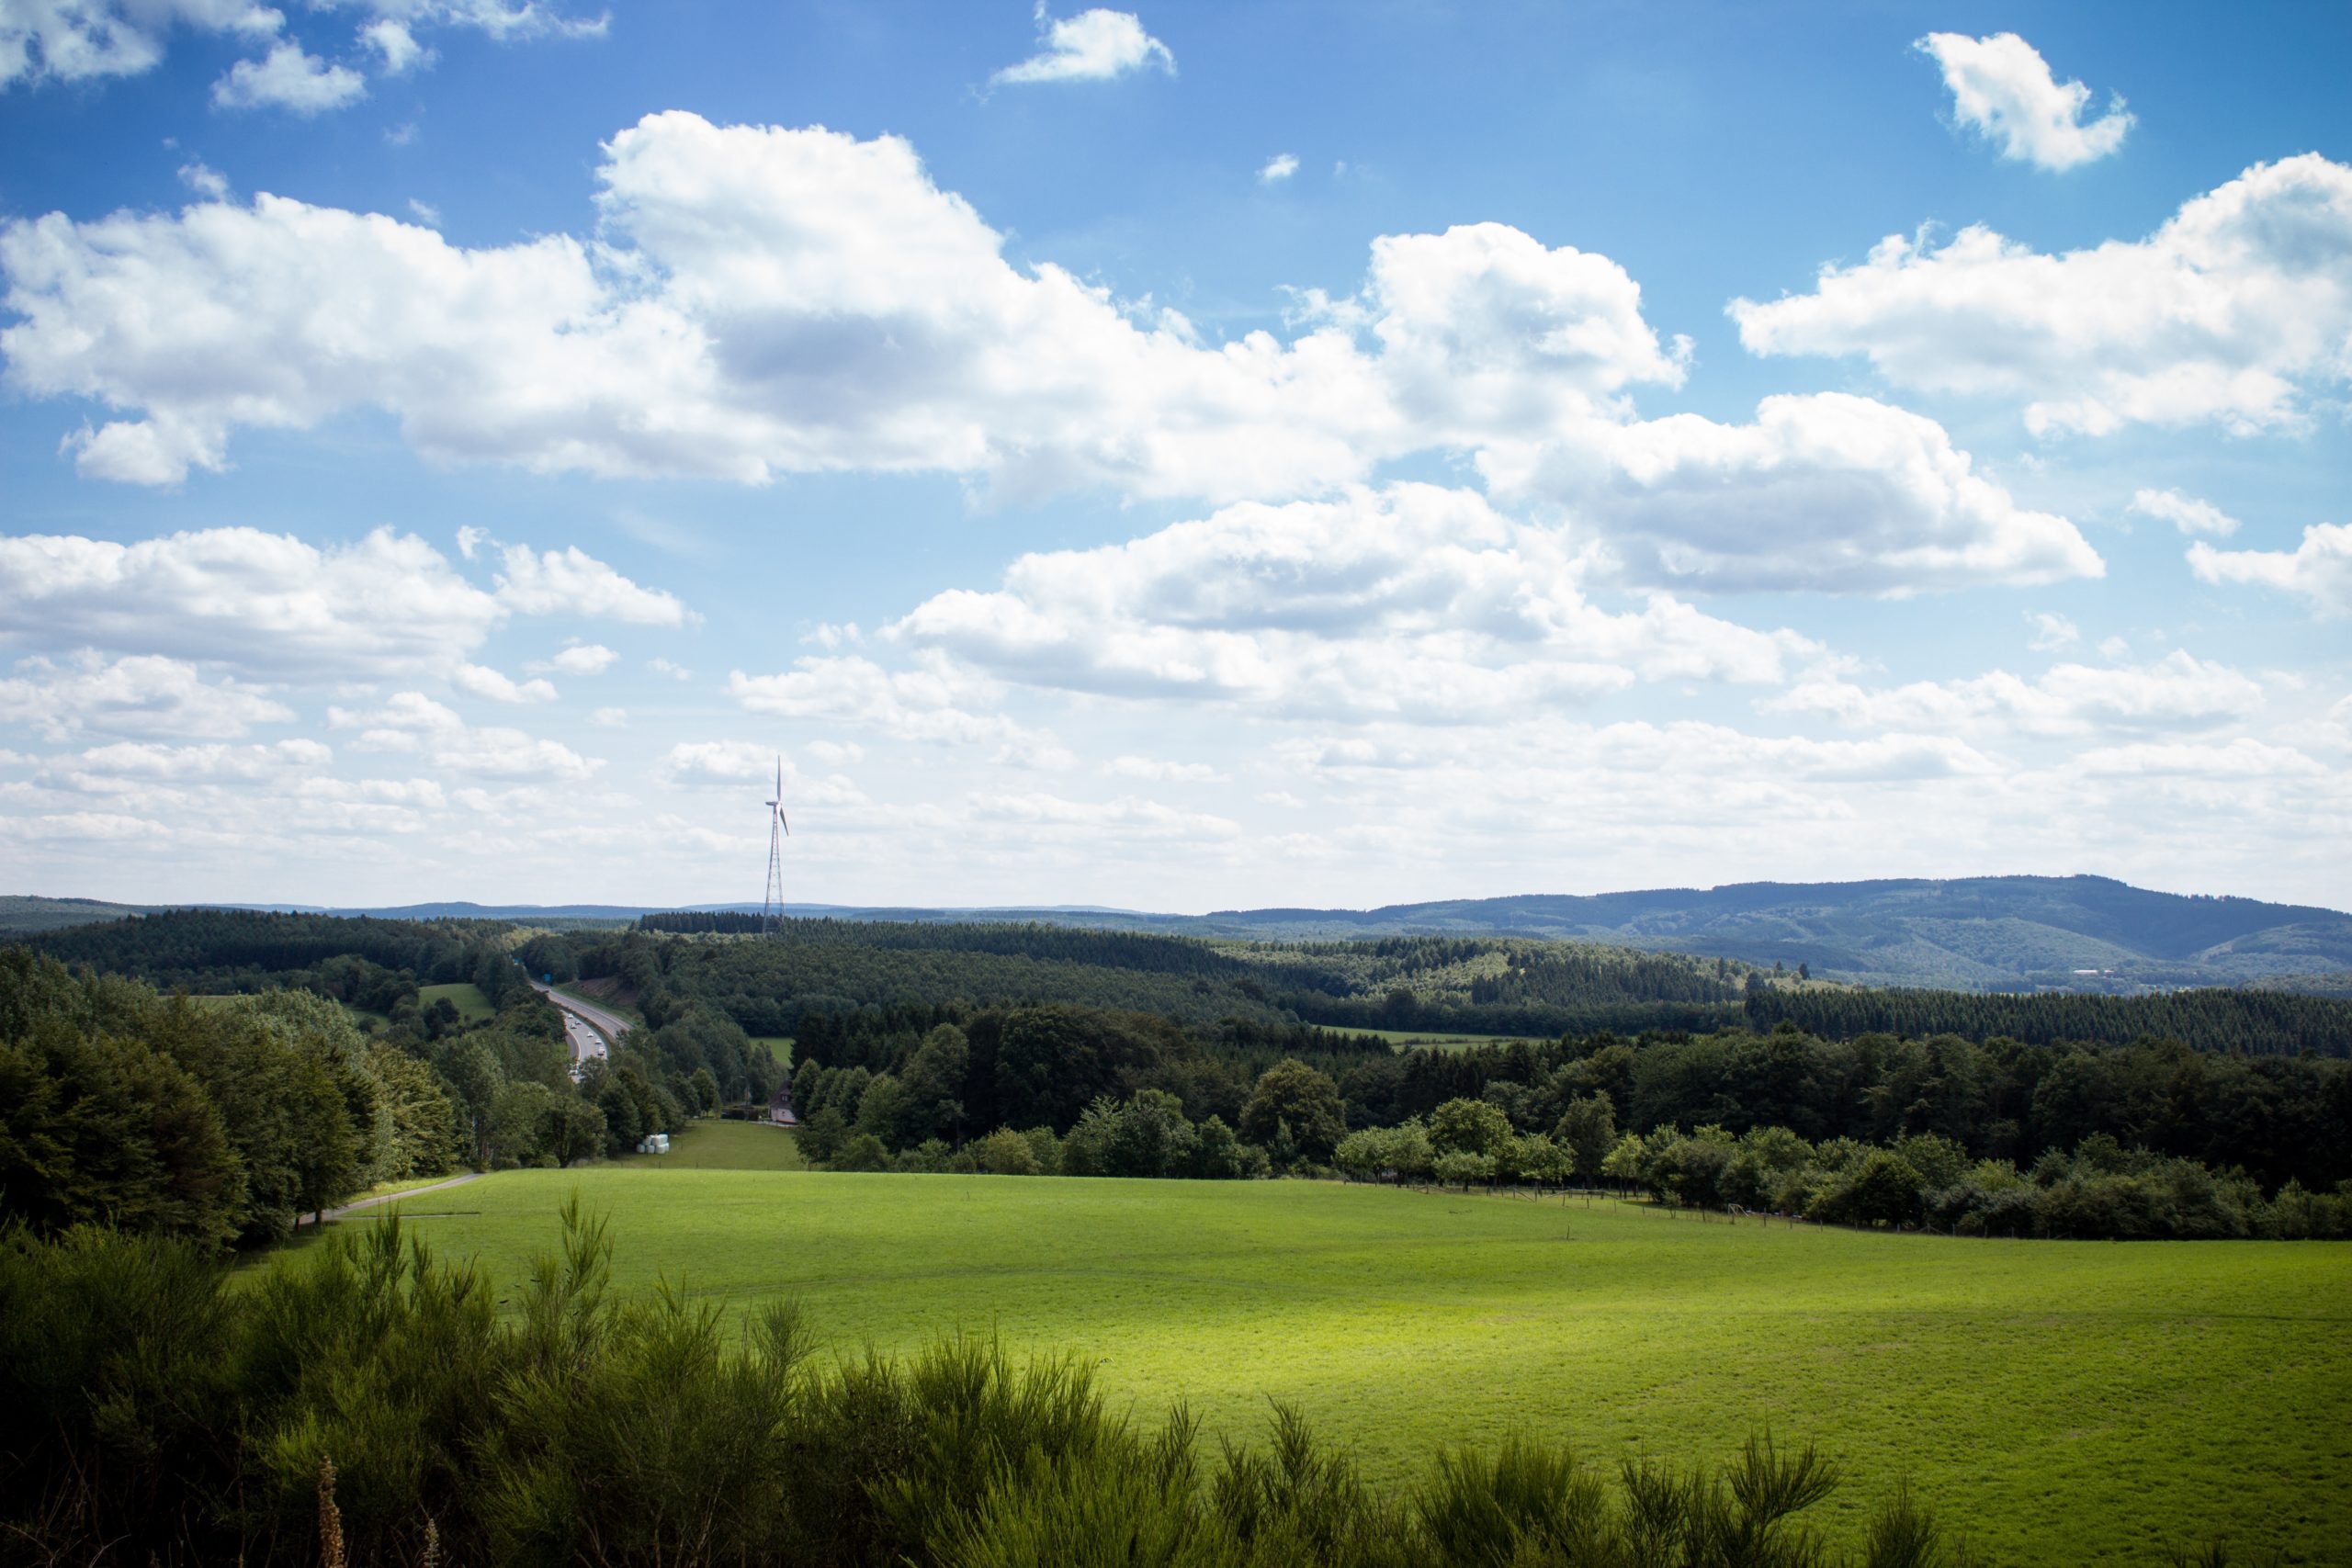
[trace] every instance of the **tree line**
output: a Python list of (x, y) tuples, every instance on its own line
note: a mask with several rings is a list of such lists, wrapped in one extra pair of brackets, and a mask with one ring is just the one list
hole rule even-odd
[(692, 1117), (771, 1092), (781, 1069), (729, 1021), (695, 1010), (574, 1074), (560, 1015), (507, 963), (496, 1016), (469, 1024), (433, 1009), (365, 1033), (345, 1008), (311, 991), (278, 989), (243, 997), (167, 997), (135, 978), (79, 970), (19, 947), (0, 949), (0, 1219), (49, 1235), (88, 1222), (186, 1237), (209, 1247), (260, 1246), (286, 1238), (300, 1222), (379, 1183), (477, 1169), (560, 1166), (630, 1151), (646, 1133), (679, 1131)]

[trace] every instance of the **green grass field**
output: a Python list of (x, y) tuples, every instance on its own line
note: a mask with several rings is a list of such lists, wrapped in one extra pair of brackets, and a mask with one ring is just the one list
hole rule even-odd
[(1491, 1044), (1524, 1036), (1453, 1033), (1435, 1033), (1427, 1032), (1347, 1028), (1334, 1031), (1344, 1034), (1374, 1036), (1398, 1046), (1421, 1045), (1453, 1046)]
[(479, 987), (470, 983), (455, 983), (419, 987), (418, 998), (419, 1009), (428, 1008), (437, 999), (447, 998), (458, 1010), (463, 1020), (469, 1022), (490, 1019), (495, 1016), (495, 1010)]
[(728, 1121), (714, 1118), (696, 1120), (682, 1132), (672, 1134), (671, 1153), (661, 1156), (629, 1155), (622, 1162), (636, 1167), (679, 1170), (800, 1171), (808, 1168), (793, 1135), (783, 1129), (763, 1123)]
[[(820, 1174), (691, 1168), (676, 1155), (578, 1171), (507, 1173), (418, 1200), (418, 1227), (444, 1255), (477, 1255), (503, 1290), (557, 1237), (556, 1211), (573, 1190), (611, 1219), (620, 1288), (668, 1281), (734, 1310), (797, 1295), (835, 1348), (905, 1348), (960, 1327), (1096, 1359), (1107, 1388), (1148, 1420), (1181, 1398), (1218, 1431), (1254, 1439), (1272, 1395), (1301, 1406), (1321, 1434), (1351, 1444), (1375, 1482), (1408, 1482), (1444, 1440), (1492, 1442), (1512, 1430), (1568, 1438), (1588, 1457), (1724, 1457), (1754, 1429), (1821, 1443), (1850, 1466), (1827, 1518), (1843, 1530), (1904, 1476), (1996, 1562), (2160, 1562), (2169, 1547), (2214, 1535), (2309, 1562), (2342, 1561), (2352, 1527), (2352, 1247), (2317, 1244), (2069, 1244), (1973, 1241), (1675, 1220), (1639, 1206), (1424, 1193), (1319, 1183), (1195, 1183)], [(684, 1136), (679, 1153), (720, 1163), (767, 1130), (711, 1123)]]

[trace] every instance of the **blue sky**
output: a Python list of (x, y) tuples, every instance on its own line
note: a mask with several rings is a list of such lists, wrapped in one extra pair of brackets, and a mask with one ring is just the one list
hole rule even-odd
[(2342, 6), (1144, 5), (1133, 12), (996, 5), (558, 6), (507, 0), (0, 0), (0, 852), (9, 890), (139, 898), (696, 902), (753, 897), (764, 858), (763, 781), (785, 757), (796, 897), (821, 902), (1096, 903), (1176, 909), (1887, 875), (2098, 872), (2160, 887), (2344, 904), (2352, 856), (2352, 119), (2338, 82), (2352, 28)]

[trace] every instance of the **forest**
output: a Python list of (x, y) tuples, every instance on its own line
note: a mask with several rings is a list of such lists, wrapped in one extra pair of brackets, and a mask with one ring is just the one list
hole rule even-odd
[(1195, 1024), (1238, 1017), (1325, 1027), (1540, 1037), (1599, 1032), (1708, 1031), (1736, 1025), (1768, 1031), (1785, 1018), (1814, 1034), (1842, 1039), (1873, 1032), (2124, 1045), (2144, 1037), (2177, 1038), (2205, 1049), (2281, 1055), (2352, 1053), (2352, 1001), (2260, 988), (2211, 988), (2133, 997), (1877, 989), (1809, 983), (1809, 976), (1712, 958), (1504, 937), (1388, 937), (1358, 942), (1277, 943), (1212, 941), (1063, 926), (794, 920), (775, 938), (662, 935), (652, 915), (653, 929), (546, 939), (567, 948), (577, 974), (621, 977), (652, 1016), (690, 998), (719, 1009), (754, 1035), (797, 1034), (806, 1015), (904, 1002), (1049, 1001), (1148, 1011)]
[[(787, 1070), (753, 1034), (794, 1027), (790, 1078), (808, 1157), (837, 1168), (1238, 1179), (1267, 1174), (1472, 1182), (1613, 1182), (1679, 1202), (2003, 1234), (2132, 1235), (2335, 1234), (2352, 1168), (2352, 1089), (2342, 1003), (2268, 992), (2030, 998), (1831, 988), (1711, 961), (1485, 938), (1392, 938), (1351, 943), (1229, 944), (1058, 927), (796, 923), (784, 941), (615, 931), (537, 934), (494, 922), (407, 922), (190, 910), (50, 934), (0, 955), (0, 1114), (6, 1212), (49, 1233), (99, 1215), (219, 1246), (260, 1244), (368, 1185), (458, 1169), (558, 1165), (612, 1155), (724, 1108), (762, 1106)], [(1394, 1018), (1452, 1008), (1657, 1018), (1696, 1009), (1704, 1026), (1590, 1027), (1505, 1043), (1408, 1050), (1314, 1016)], [(574, 1078), (557, 1013), (523, 982), (526, 972), (610, 977), (647, 1023)], [(469, 1022), (420, 985), (470, 976), (493, 1010)], [(2104, 1196), (2060, 1212), (2086, 1184)]]

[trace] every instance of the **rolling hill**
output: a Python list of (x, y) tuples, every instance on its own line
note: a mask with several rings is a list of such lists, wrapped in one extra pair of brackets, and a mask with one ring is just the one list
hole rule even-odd
[[(794, 914), (885, 921), (1021, 921), (1170, 935), (1272, 941), (1366, 939), (1399, 935), (1510, 935), (1595, 942), (1809, 969), (1816, 976), (1867, 984), (1983, 990), (2052, 989), (2126, 993), (2178, 987), (2262, 984), (2352, 997), (2352, 913), (2244, 898), (2159, 893), (2098, 876), (1997, 876), (1951, 880), (1895, 879), (1820, 884), (1761, 883), (1589, 895), (1532, 895), (1403, 904), (1367, 909), (1280, 908), (1178, 915), (1077, 906), (962, 908), (794, 906)], [(445, 902), (318, 912), (402, 919), (485, 918), (558, 927), (628, 921), (655, 907), (614, 905), (528, 906)], [(0, 897), (0, 932), (40, 931), (140, 912), (136, 907), (73, 899)], [(696, 906), (710, 910), (756, 909), (740, 903)]]

